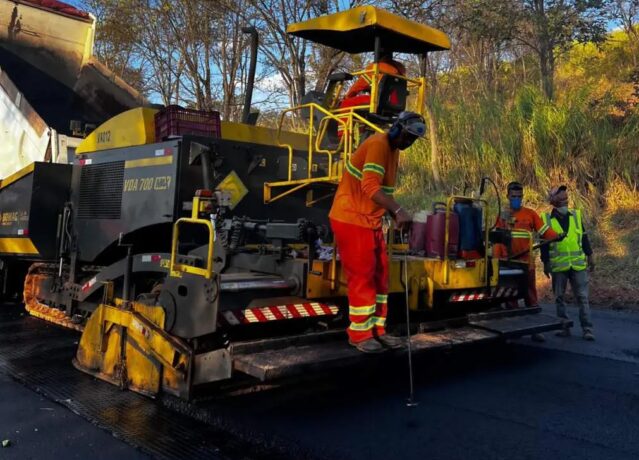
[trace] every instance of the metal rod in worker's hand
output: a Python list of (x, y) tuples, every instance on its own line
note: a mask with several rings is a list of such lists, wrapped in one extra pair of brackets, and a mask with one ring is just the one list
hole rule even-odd
[[(405, 292), (406, 318), (408, 359), (409, 377), (409, 397), (406, 403), (407, 407), (414, 407), (418, 405), (414, 398), (414, 380), (413, 373), (412, 352), (412, 348), (410, 326), (409, 290), (408, 271), (407, 267), (408, 263), (408, 247), (403, 256), (403, 265)], [(400, 232), (401, 236), (402, 244), (405, 244), (405, 236), (403, 231)]]
[(539, 249), (541, 247), (561, 240), (563, 239), (561, 236), (550, 240), (545, 240), (532, 246), (532, 248), (529, 248), (514, 255), (508, 257), (508, 260), (516, 259), (521, 257), (527, 254), (533, 250)]

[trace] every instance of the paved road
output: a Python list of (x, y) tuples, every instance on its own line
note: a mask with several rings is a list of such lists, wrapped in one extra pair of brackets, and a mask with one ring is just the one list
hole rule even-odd
[(584, 342), (579, 336), (564, 340), (547, 333), (548, 342), (541, 347), (535, 347), (527, 337), (507, 346), (482, 348), (418, 362), (417, 393), (418, 407), (411, 409), (404, 407), (406, 383), (404, 367), (385, 370), (399, 374), (395, 379), (373, 374), (358, 384), (351, 382), (321, 395), (292, 396), (282, 402), (264, 401), (257, 397), (228, 408), (230, 417), (238, 417), (247, 425), (278, 438), (294, 443), (320, 457), (336, 459), (510, 459), (638, 459), (639, 452), (639, 315), (596, 311), (594, 317), (598, 341), (594, 343)]
[[(526, 338), (505, 346), (475, 348), (417, 362), (416, 396), (420, 404), (415, 408), (406, 408), (406, 369), (403, 363), (356, 375), (344, 375), (321, 383), (320, 393), (312, 385), (207, 404), (209, 409), (231, 427), (241, 427), (269, 443), (289, 449), (289, 458), (364, 459), (553, 459), (639, 459), (639, 314), (595, 311), (594, 317), (598, 342), (586, 343), (578, 336), (563, 340), (548, 334), (548, 343), (536, 347)], [(135, 458), (140, 455), (105, 433), (96, 433), (104, 436), (99, 442), (102, 457)], [(16, 441), (15, 450), (0, 451), (0, 459), (7, 452), (15, 452), (15, 458), (47, 458), (55, 441), (33, 445), (28, 454), (17, 455), (19, 445)], [(52, 404), (37, 400), (26, 417), (29, 421), (45, 416), (37, 411)], [(78, 449), (89, 452), (91, 439), (69, 434)], [(60, 408), (55, 408), (60, 417), (76, 417)], [(3, 420), (11, 410), (0, 404)], [(9, 392), (24, 392), (38, 396), (23, 388), (14, 388)], [(251, 458), (235, 452), (230, 458)], [(4, 387), (0, 386), (1, 401), (4, 405)], [(58, 438), (67, 432), (61, 429)]]
[(110, 459), (114, 458), (129, 459), (142, 459), (150, 458), (123, 442), (116, 439), (108, 432), (100, 429), (81, 417), (74, 414), (66, 408), (43, 397), (13, 380), (4, 374), (0, 374), (0, 440), (9, 440), (11, 444), (5, 448), (0, 448), (0, 459), (40, 459), (49, 458), (72, 459)]

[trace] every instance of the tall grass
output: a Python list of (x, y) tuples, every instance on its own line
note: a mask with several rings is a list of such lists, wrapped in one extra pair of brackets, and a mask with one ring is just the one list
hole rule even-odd
[(605, 107), (595, 107), (589, 87), (582, 87), (554, 101), (548, 101), (536, 87), (526, 86), (516, 91), (514, 98), (482, 98), (471, 104), (462, 100), (438, 105), (435, 112), (438, 118), (441, 159), (439, 163), (444, 184), (444, 190), (434, 190), (430, 163), (430, 145), (427, 141), (416, 144), (402, 159), (402, 174), (399, 196), (408, 205), (416, 206), (425, 201), (425, 197), (439, 198), (447, 194), (469, 191), (478, 184), (482, 176), (489, 176), (503, 189), (510, 180), (520, 180), (526, 187), (526, 201), (534, 206), (543, 205), (549, 187), (562, 183), (569, 186), (575, 204), (595, 214), (605, 205), (606, 192), (611, 181), (619, 179), (631, 189), (636, 187), (639, 176), (639, 115), (633, 113), (621, 121), (611, 117)]

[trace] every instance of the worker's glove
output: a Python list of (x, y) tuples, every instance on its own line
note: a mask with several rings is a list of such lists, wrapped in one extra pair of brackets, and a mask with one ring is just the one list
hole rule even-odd
[(594, 258), (592, 255), (588, 255), (590, 256), (587, 256), (587, 264), (590, 272), (594, 272), (596, 264), (595, 263)]
[(545, 262), (544, 265), (543, 271), (546, 277), (550, 279), (551, 277), (551, 267), (549, 262)]

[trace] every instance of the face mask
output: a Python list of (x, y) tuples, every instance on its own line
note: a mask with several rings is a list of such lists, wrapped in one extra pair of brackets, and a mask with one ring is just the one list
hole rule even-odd
[(407, 133), (405, 133), (402, 138), (399, 147), (400, 150), (405, 150), (409, 148), (417, 139), (417, 136), (412, 135)]
[(522, 198), (510, 198), (509, 200), (511, 209), (515, 210), (519, 210), (521, 208), (522, 204)]
[(568, 212), (568, 207), (566, 206), (561, 206), (563, 207), (558, 207), (556, 208), (559, 213), (563, 215), (566, 215)]

